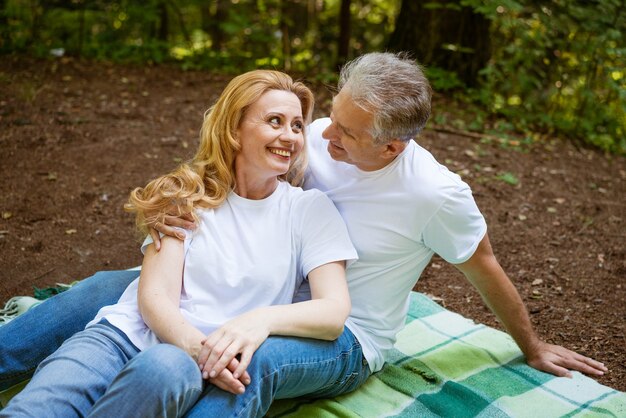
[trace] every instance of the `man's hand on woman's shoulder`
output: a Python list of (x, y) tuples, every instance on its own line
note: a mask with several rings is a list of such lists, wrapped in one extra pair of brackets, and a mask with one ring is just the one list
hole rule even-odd
[(147, 225), (150, 227), (149, 231), (154, 243), (156, 251), (160, 251), (160, 233), (169, 236), (183, 240), (185, 239), (184, 234), (175, 227), (191, 230), (195, 229), (196, 225), (191, 214), (187, 213), (180, 216), (166, 215), (162, 218), (164, 221), (157, 220)]

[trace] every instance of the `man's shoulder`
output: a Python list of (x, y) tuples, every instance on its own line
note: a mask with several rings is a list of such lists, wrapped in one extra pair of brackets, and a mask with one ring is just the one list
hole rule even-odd
[(398, 168), (397, 187), (402, 189), (406, 199), (414, 204), (421, 210), (427, 211), (427, 208), (436, 209), (459, 193), (471, 195), (471, 188), (463, 181), (459, 175), (451, 171), (445, 166), (439, 163), (431, 153), (415, 143), (412, 142), (410, 152), (403, 162), (402, 166)]
[(410, 182), (420, 189), (425, 188), (445, 189), (451, 187), (467, 187), (459, 175), (451, 171), (444, 165), (438, 162), (434, 156), (429, 151), (412, 141), (410, 144), (410, 153), (405, 160), (403, 170), (403, 175), (412, 181)]
[(308, 125), (306, 135), (307, 133), (307, 139), (315, 141), (321, 140), (322, 133), (331, 123), (330, 118), (326, 117), (323, 118), (319, 118), (313, 121)]

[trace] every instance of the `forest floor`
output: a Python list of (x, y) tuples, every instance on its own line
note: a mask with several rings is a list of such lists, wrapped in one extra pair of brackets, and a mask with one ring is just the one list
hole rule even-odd
[[(0, 69), (0, 305), (14, 295), (33, 295), (33, 289), (81, 279), (99, 270), (128, 268), (142, 263), (133, 219), (121, 209), (131, 189), (170, 169), (193, 155), (203, 114), (231, 77), (207, 71), (184, 71), (171, 67), (132, 67), (67, 59), (48, 61), (19, 57), (2, 57)], [(476, 199), (487, 220), (491, 241), (498, 259), (518, 289), (541, 337), (604, 362), (611, 369), (599, 382), (626, 392), (626, 247), (626, 159), (575, 147), (571, 143), (551, 140), (524, 147), (504, 146), (496, 140), (484, 140), (451, 133), (445, 129), (427, 129), (417, 141), (471, 185)], [(479, 322), (502, 329), (476, 292), (454, 268), (435, 257), (415, 288), (434, 297), (441, 305)], [(316, 116), (327, 115), (332, 91), (318, 84)], [(447, 111), (446, 98), (435, 96), (434, 115)]]

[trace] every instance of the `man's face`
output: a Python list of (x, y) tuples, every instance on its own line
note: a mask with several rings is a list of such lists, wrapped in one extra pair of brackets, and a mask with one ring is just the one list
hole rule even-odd
[(381, 154), (386, 147), (382, 145), (374, 145), (373, 138), (369, 132), (373, 122), (373, 115), (359, 107), (353, 102), (349, 91), (344, 88), (334, 97), (330, 118), (332, 122), (322, 133), (323, 138), (329, 141), (327, 149), (329, 153), (334, 160), (354, 165), (365, 171), (373, 171), (383, 167), (389, 162), (381, 159)]

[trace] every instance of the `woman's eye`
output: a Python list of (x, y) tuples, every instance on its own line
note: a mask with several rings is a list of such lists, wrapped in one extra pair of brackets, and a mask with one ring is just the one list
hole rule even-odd
[(269, 119), (269, 122), (272, 124), (280, 124), (280, 118), (275, 116)]
[(295, 122), (293, 126), (295, 130), (300, 131), (302, 131), (304, 128), (304, 126), (302, 122)]

